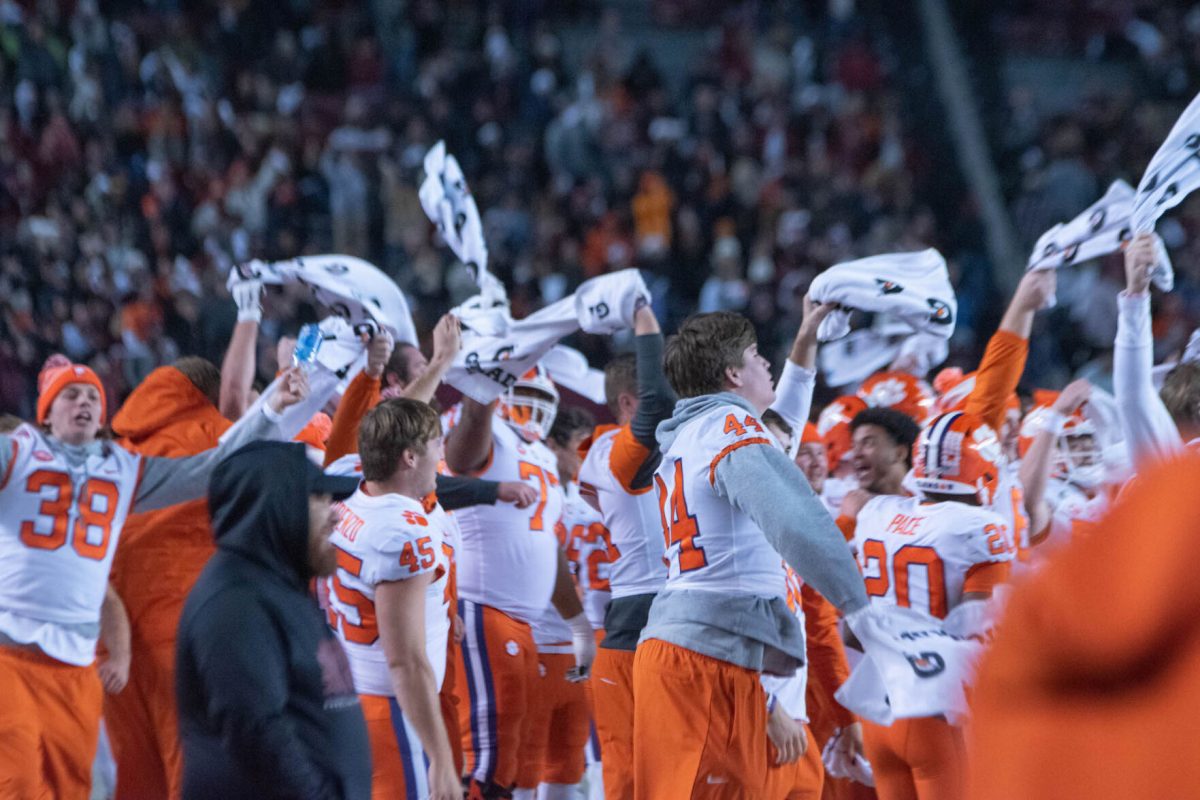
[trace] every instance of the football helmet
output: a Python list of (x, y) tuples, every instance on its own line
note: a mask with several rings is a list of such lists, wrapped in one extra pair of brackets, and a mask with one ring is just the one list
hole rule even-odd
[(893, 408), (911, 417), (919, 424), (923, 424), (930, 414), (934, 398), (933, 392), (928, 383), (907, 372), (895, 370), (889, 370), (876, 373), (863, 382), (856, 394), (870, 407)]
[(539, 364), (529, 370), (501, 395), (497, 408), (497, 414), (503, 419), (524, 439), (529, 442), (544, 440), (548, 436), (557, 414), (559, 394), (545, 369)]
[(834, 473), (842, 459), (848, 455), (852, 447), (852, 437), (849, 424), (859, 413), (867, 408), (867, 404), (857, 396), (845, 395), (836, 398), (820, 412), (816, 426), (817, 433), (826, 446), (830, 474)]
[(1000, 476), (1002, 457), (1000, 441), (993, 429), (982, 421), (960, 411), (953, 411), (933, 418), (922, 430), (913, 448), (913, 484), (923, 492), (958, 495), (975, 495), (983, 505), (988, 505), (995, 495)]
[[(1051, 474), (1052, 478), (1069, 482), (1085, 490), (1092, 490), (1104, 483), (1107, 474), (1103, 451), (1098, 442), (1099, 431), (1094, 421), (1085, 417), (1080, 410), (1067, 418), (1056, 440)], [(1038, 404), (1026, 414), (1021, 424), (1018, 442), (1018, 452), (1023, 459), (1036, 435), (1047, 428), (1050, 423), (1052, 404), (1058, 393), (1037, 392)]]

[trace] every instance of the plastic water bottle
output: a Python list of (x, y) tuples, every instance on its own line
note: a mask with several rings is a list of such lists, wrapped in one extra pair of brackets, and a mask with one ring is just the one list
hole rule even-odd
[(315, 364), (319, 350), (323, 342), (323, 334), (318, 324), (311, 323), (305, 325), (300, 329), (298, 337), (293, 353), (293, 364), (310, 368)]

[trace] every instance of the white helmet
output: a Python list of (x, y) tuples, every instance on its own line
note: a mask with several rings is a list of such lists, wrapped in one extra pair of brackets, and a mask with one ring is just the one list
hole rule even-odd
[(530, 442), (543, 440), (548, 436), (557, 414), (559, 394), (545, 369), (539, 364), (525, 373), (501, 395), (496, 412), (525, 440)]

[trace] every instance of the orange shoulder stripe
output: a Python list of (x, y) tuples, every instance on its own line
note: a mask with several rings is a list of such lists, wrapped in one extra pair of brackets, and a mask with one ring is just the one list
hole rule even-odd
[(985, 562), (976, 564), (969, 568), (964, 579), (963, 594), (972, 593), (991, 594), (995, 588), (1009, 579), (1011, 572), (1011, 562), (1006, 561), (1002, 562)]
[(709, 477), (710, 485), (715, 485), (715, 471), (721, 459), (736, 450), (748, 445), (758, 444), (762, 444), (769, 447), (773, 445), (770, 440), (764, 437), (752, 437), (754, 438), (745, 439), (738, 441), (726, 447), (715, 456), (710, 465)]

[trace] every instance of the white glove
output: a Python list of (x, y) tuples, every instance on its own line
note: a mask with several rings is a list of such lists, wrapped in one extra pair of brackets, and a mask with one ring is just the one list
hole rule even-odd
[(828, 775), (835, 778), (847, 778), (869, 786), (874, 786), (873, 771), (871, 766), (864, 756), (856, 754), (852, 761), (844, 749), (837, 747), (838, 741), (842, 735), (842, 729), (838, 728), (827, 742), (822, 753), (822, 759)]
[(261, 298), (263, 289), (262, 281), (257, 278), (245, 278), (239, 277), (231, 283), (229, 287), (238, 310), (237, 317), (237, 322), (261, 322), (262, 316)]
[(587, 333), (605, 335), (632, 328), (635, 311), (650, 302), (651, 296), (638, 270), (632, 268), (590, 279), (583, 283), (575, 293), (576, 312), (582, 328)]
[(572, 645), (577, 666), (567, 672), (567, 679), (572, 682), (582, 681), (589, 676), (591, 666), (596, 654), (596, 647), (593, 629), (584, 612), (564, 621), (572, 630)]

